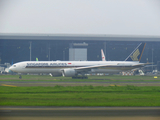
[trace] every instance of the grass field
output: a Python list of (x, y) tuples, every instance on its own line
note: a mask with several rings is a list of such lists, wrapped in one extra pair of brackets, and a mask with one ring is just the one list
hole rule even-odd
[(23, 75), (21, 80), (20, 78), (19, 80), (19, 76), (17, 75), (0, 75), (0, 81), (14, 81), (12, 80), (17, 81), (45, 81), (43, 80), (48, 81), (64, 82), (67, 81), (106, 81), (104, 82), (111, 81), (131, 81), (129, 82), (137, 80), (140, 81), (160, 81), (160, 76), (158, 76), (155, 80), (154, 76), (122, 76), (118, 75), (106, 76), (89, 76), (88, 79), (73, 79), (70, 77), (53, 77), (45, 75), (37, 76), (39, 75)]
[[(141, 87), (129, 85), (123, 86), (91, 86), (93, 85), (85, 86), (65, 86), (67, 87), (55, 85), (57, 86), (51, 87), (44, 87), (40, 86), (34, 87), (18, 87), (0, 86), (0, 106), (160, 106), (160, 87), (158, 86), (145, 86)], [(88, 80), (84, 79), (80, 80), (79, 79), (75, 79), (59, 77), (55, 78), (48, 76), (34, 76), (36, 75), (30, 76), (24, 75), (22, 79), (18, 79), (17, 75), (12, 76), (10, 75), (1, 75), (0, 77), (0, 81), (55, 81), (98, 81), (133, 81), (137, 80), (142, 81), (160, 81), (160, 78), (154, 79), (153, 76), (90, 76)]]

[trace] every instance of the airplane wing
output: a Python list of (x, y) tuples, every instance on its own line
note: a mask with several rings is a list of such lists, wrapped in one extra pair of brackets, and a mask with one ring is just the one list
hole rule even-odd
[(104, 67), (113, 66), (117, 65), (117, 63), (113, 63), (115, 64), (103, 65), (105, 64), (101, 65), (97, 65), (91, 66), (81, 67), (73, 68), (76, 70), (87, 70), (87, 71), (94, 68), (100, 68)]
[(133, 66), (143, 66), (151, 64), (152, 63), (138, 63), (140, 64), (132, 65)]

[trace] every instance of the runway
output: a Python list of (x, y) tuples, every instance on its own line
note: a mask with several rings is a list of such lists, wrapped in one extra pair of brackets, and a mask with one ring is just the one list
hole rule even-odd
[(152, 119), (153, 120), (159, 120), (160, 118), (160, 107), (0, 107), (0, 117), (6, 119), (14, 119), (21, 118), (22, 120), (25, 119), (36, 119), (43, 120), (44, 118), (47, 119), (54, 119), (52, 118), (59, 119), (74, 119), (96, 119), (104, 119), (108, 118), (113, 119), (120, 119), (118, 120), (127, 119), (137, 119), (137, 120), (141, 119), (149, 120), (148, 118)]
[(61, 82), (53, 81), (47, 81), (43, 80), (45, 81), (0, 81), (0, 85), (3, 86), (4, 84), (6, 85), (10, 84), (8, 85), (19, 86), (53, 86), (57, 85), (66, 86), (82, 86), (86, 85), (99, 86), (109, 86), (116, 85), (123, 86), (127, 85), (142, 86), (160, 86), (160, 81), (114, 81), (116, 82), (112, 81), (107, 82), (99, 81), (86, 81), (80, 82), (74, 81), (76, 82), (72, 81)]

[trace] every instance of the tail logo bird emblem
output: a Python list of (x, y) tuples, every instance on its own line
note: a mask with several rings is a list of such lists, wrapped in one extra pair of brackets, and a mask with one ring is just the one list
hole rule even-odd
[(130, 56), (133, 61), (138, 61), (138, 57), (140, 54), (139, 49), (138, 49), (132, 54), (134, 55)]

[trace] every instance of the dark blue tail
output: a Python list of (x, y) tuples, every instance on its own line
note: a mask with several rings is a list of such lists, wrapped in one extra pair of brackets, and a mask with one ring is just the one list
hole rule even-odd
[(137, 47), (125, 60), (126, 61), (140, 61), (145, 47), (146, 43), (140, 43)]

